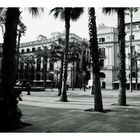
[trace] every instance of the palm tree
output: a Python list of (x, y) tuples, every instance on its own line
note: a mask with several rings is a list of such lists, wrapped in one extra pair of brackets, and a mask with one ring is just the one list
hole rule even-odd
[(140, 59), (140, 53), (139, 53), (135, 51), (133, 55), (133, 59), (135, 63), (135, 80), (136, 82), (135, 89), (138, 90), (138, 70), (137, 61), (139, 61)]
[(70, 8), (64, 7), (66, 8), (55, 8), (50, 11), (50, 13), (54, 13), (54, 17), (57, 18), (59, 15), (61, 19), (65, 21), (65, 47), (64, 51), (65, 49), (64, 54), (64, 70), (63, 85), (63, 91), (61, 96), (60, 101), (66, 102), (68, 101), (67, 98), (66, 89), (67, 91), (67, 66), (68, 64), (67, 59), (68, 55), (69, 41), (70, 24), (70, 20), (76, 21), (80, 16), (83, 12), (83, 8)]
[(7, 129), (10, 127), (14, 127), (14, 125), (17, 125), (20, 121), (20, 119), (22, 115), (17, 106), (16, 94), (14, 90), (15, 81), (16, 69), (16, 62), (15, 58), (16, 46), (17, 25), (19, 21), (19, 18), (20, 12), (18, 8), (8, 8), (6, 14), (5, 32), (4, 37), (3, 51), (2, 70), (2, 86), (0, 108), (1, 106), (1, 113), (2, 115), (0, 116), (1, 124), (1, 128), (6, 129)]
[(59, 84), (58, 89), (59, 93), (58, 91), (58, 96), (60, 96), (62, 91), (62, 80), (63, 70), (64, 56), (64, 46), (65, 42), (62, 38), (58, 38), (58, 40), (59, 44), (57, 45), (58, 44), (53, 44), (53, 46), (51, 50), (51, 55), (55, 62), (58, 61), (62, 62), (61, 63), (60, 69), (60, 73)]
[(99, 58), (98, 45), (97, 36), (96, 21), (95, 12), (95, 8), (89, 8), (88, 12), (89, 14), (89, 37), (90, 49), (90, 53), (92, 61), (93, 73), (94, 77), (93, 82), (95, 79), (95, 83), (94, 88), (95, 88), (94, 92), (95, 90), (94, 97), (94, 109), (95, 111), (99, 111), (102, 112), (103, 110), (102, 96), (101, 93), (100, 78), (99, 71), (100, 73), (99, 62)]
[[(0, 119), (0, 128), (2, 131), (6, 131), (13, 128), (14, 127), (19, 127), (19, 126), (21, 123), (20, 119), (22, 115), (22, 114), (17, 105), (17, 96), (15, 91), (14, 88), (16, 77), (16, 57), (15, 59), (16, 53), (16, 46), (17, 30), (17, 26), (19, 22), (20, 11), (19, 8), (7, 8), (6, 13), (5, 32), (4, 36), (3, 51), (2, 70), (2, 88), (0, 94), (0, 108), (1, 112)], [(30, 10), (31, 12), (31, 9), (34, 10), (33, 13), (38, 13), (36, 7), (36, 10), (31, 8)]]
[(21, 36), (25, 35), (26, 27), (21, 21), (20, 19), (19, 21), (19, 25), (18, 23), (19, 29), (16, 31), (18, 31), (18, 35), (17, 48), (17, 69), (18, 71), (19, 63), (19, 52), (20, 42)]
[(82, 60), (81, 73), (81, 88), (82, 86), (85, 92), (86, 90), (86, 74), (87, 70), (86, 57), (86, 50), (83, 50), (82, 53)]
[(24, 79), (28, 81), (32, 78), (30, 78), (31, 72), (30, 74), (32, 67), (33, 69), (33, 64), (35, 64), (35, 56), (33, 55), (24, 55), (20, 56), (21, 58), (21, 63), (25, 64), (26, 66), (25, 72), (26, 74), (25, 75), (27, 76), (23, 76), (26, 78)]
[(132, 8), (128, 8), (129, 13), (125, 13), (129, 15), (130, 15), (130, 90), (132, 93), (132, 56), (133, 58), (132, 53), (132, 35), (133, 31), (132, 27), (133, 13), (133, 12), (137, 12), (138, 10), (138, 8), (134, 8), (130, 7)]
[(86, 49), (90, 48), (89, 47), (87, 42), (86, 41), (82, 41), (81, 44), (81, 45), (83, 49), (81, 54), (82, 56), (82, 61), (81, 65), (82, 63), (81, 68), (81, 72), (80, 73), (81, 77), (80, 80), (81, 78), (81, 83), (80, 88), (84, 87), (83, 88), (85, 92), (86, 89), (85, 88), (85, 82), (87, 82), (87, 74), (86, 76), (87, 70), (87, 66), (88, 64), (86, 60)]
[(126, 74), (125, 69), (126, 71), (125, 62), (125, 57), (126, 59), (125, 50), (125, 12), (126, 8), (103, 8), (103, 12), (107, 13), (105, 14), (109, 13), (110, 14), (112, 12), (117, 12), (118, 24), (118, 40), (119, 48), (119, 52), (120, 56), (119, 54), (120, 61), (119, 66), (120, 64), (119, 73), (120, 87), (119, 91), (118, 104), (124, 106), (126, 105)]
[(140, 59), (140, 53), (136, 52), (137, 51), (132, 51), (132, 57), (130, 52), (129, 54), (128, 52), (128, 58), (133, 60), (132, 63), (132, 71), (134, 66), (135, 68), (135, 80), (136, 82), (135, 89), (138, 90), (138, 70), (137, 61), (139, 61)]
[(4, 35), (5, 27), (4, 29), (5, 24), (6, 12), (6, 8), (0, 8), (0, 27), (2, 28), (2, 32)]
[(49, 50), (47, 46), (43, 46), (43, 49), (41, 49), (36, 52), (35, 53), (37, 59), (40, 60), (42, 59), (40, 58), (43, 58), (43, 62), (44, 66), (43, 64), (44, 79), (44, 87), (46, 87), (46, 85), (47, 75), (46, 77), (47, 73), (48, 61), (48, 60), (50, 57), (50, 48)]
[(71, 72), (72, 76), (72, 80), (71, 78), (72, 82), (72, 90), (74, 90), (74, 66), (75, 62), (76, 62), (80, 61), (80, 57), (79, 59), (81, 52), (82, 54), (83, 48), (79, 42), (73, 42), (75, 41), (71, 42), (70, 42), (69, 46), (68, 61), (68, 62), (72, 63), (72, 72), (71, 70), (72, 74)]

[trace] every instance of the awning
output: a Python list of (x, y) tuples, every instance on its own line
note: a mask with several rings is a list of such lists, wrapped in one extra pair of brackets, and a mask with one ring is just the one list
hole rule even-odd
[[(118, 83), (119, 85), (119, 81), (114, 81), (113, 84), (114, 84)], [(126, 81), (126, 84), (130, 84), (130, 81)], [(136, 83), (136, 82), (135, 80), (132, 80), (132, 83)], [(140, 83), (140, 81), (137, 82), (138, 83)]]
[(114, 84), (117, 83), (119, 84), (119, 81), (115, 81), (113, 82)]
[(44, 80), (33, 80), (33, 82), (44, 82)]

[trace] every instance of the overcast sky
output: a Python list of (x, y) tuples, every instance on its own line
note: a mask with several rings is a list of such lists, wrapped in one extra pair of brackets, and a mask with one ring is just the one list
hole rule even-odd
[[(44, 14), (43, 12), (40, 16), (41, 17), (35, 18), (33, 18), (31, 14), (29, 14), (28, 10), (24, 8), (21, 8), (22, 14), (21, 13), (23, 23), (27, 26), (27, 30), (25, 36), (24, 35), (21, 39), (21, 42), (25, 42), (32, 41), (36, 40), (37, 36), (41, 34), (44, 35), (49, 38), (51, 33), (54, 32), (63, 32), (65, 28), (64, 22), (59, 19), (56, 19), (52, 16), (54, 15), (49, 15), (49, 11), (54, 7), (50, 8), (45, 8)], [(83, 38), (87, 38), (88, 40), (88, 15), (87, 8), (85, 8), (85, 11), (81, 16), (76, 22), (71, 22), (70, 32), (73, 33), (74, 33)], [(100, 7), (96, 8), (96, 18), (97, 26), (102, 23), (103, 23), (107, 26), (113, 26), (111, 27), (117, 26), (117, 16), (116, 14), (106, 15), (102, 13), (102, 8), (98, 8)], [(136, 21), (140, 20), (140, 12), (134, 14), (134, 20)], [(128, 22), (130, 21), (130, 17), (128, 16), (126, 16), (126, 22)], [(3, 40), (1, 35), (1, 42)]]
[[(28, 12), (28, 10), (23, 10), (22, 15), (23, 19), (23, 23), (27, 26), (26, 36), (24, 37), (22, 37), (21, 42), (30, 41), (35, 40), (38, 35), (41, 34), (46, 36), (49, 37), (52, 32), (63, 32), (65, 28), (64, 22), (63, 21), (59, 19), (56, 19), (52, 16), (54, 15), (49, 15), (49, 11), (53, 8), (45, 8), (45, 9), (44, 13), (41, 14), (39, 18), (32, 18), (32, 17)], [(71, 20), (70, 31), (70, 32), (74, 33), (78, 35), (83, 38), (87, 38), (88, 40), (88, 15), (87, 8), (85, 8), (85, 11), (81, 16), (76, 22), (72, 22)], [(116, 24), (117, 19), (115, 14), (112, 16), (106, 16), (103, 14), (102, 13), (102, 8), (96, 8), (97, 26), (101, 23), (103, 23), (108, 26), (115, 26)]]
[[(54, 15), (49, 15), (49, 11), (53, 8), (45, 8), (44, 14), (43, 12), (40, 16), (41, 17), (35, 18), (34, 18), (29, 14), (27, 9), (21, 10), (23, 11), (22, 14), (23, 22), (27, 27), (26, 35), (23, 38), (22, 36), (21, 42), (30, 41), (32, 41), (36, 39), (38, 35), (42, 34), (43, 35), (47, 36), (49, 38), (51, 33), (54, 32), (63, 32), (65, 28), (64, 22), (59, 19), (56, 19), (52, 16)], [(85, 8), (85, 11), (81, 16), (76, 22), (71, 22), (70, 32), (74, 33), (78, 35), (83, 38), (87, 38), (88, 40), (88, 15), (87, 8)], [(107, 26), (117, 26), (117, 16), (116, 14), (106, 15), (102, 13), (102, 8), (98, 8), (100, 7), (96, 8), (96, 18), (97, 26), (102, 23), (103, 23)], [(134, 14), (134, 19), (135, 21), (140, 20), (140, 14), (139, 12), (136, 14)], [(126, 22), (128, 22), (130, 21), (130, 17), (128, 16), (126, 16)]]

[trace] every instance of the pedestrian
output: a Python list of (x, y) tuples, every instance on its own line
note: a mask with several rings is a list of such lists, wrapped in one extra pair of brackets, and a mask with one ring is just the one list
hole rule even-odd
[(51, 89), (53, 92), (54, 85), (53, 81), (51, 84)]
[(27, 82), (26, 83), (26, 87), (27, 95), (31, 95), (30, 92), (30, 90), (31, 86), (29, 81)]

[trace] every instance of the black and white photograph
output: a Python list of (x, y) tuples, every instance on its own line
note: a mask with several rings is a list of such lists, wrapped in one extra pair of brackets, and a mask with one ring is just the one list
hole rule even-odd
[(115, 133), (140, 133), (140, 9), (140, 5), (134, 6), (97, 6), (92, 5), (84, 6), (66, 6), (56, 5), (48, 7), (43, 6), (8, 6), (0, 7), (0, 133), (43, 133), (47, 134), (58, 133)]

